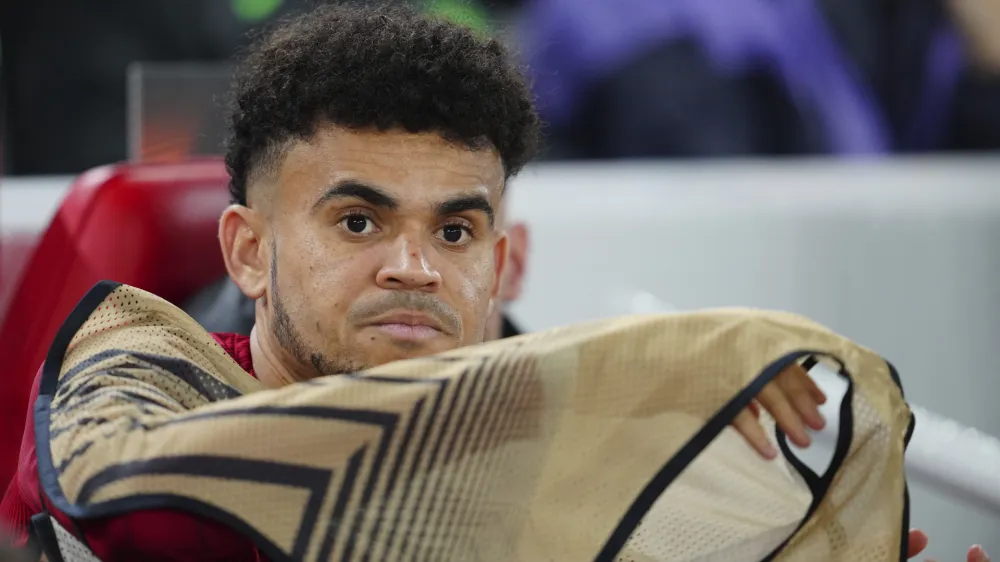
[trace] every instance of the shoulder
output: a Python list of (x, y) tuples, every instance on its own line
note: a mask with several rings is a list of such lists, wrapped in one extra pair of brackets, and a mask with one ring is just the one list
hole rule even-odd
[(85, 295), (60, 327), (45, 359), (39, 393), (39, 397), (53, 397), (57, 388), (120, 368), (136, 368), (163, 371), (185, 379), (189, 371), (205, 371), (242, 393), (258, 389), (256, 381), (247, 375), (246, 367), (249, 362), (249, 338), (235, 334), (211, 335), (189, 315), (160, 297), (131, 286), (102, 280)]

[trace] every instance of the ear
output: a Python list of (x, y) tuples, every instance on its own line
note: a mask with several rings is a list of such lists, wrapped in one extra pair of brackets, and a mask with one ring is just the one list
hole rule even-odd
[(492, 314), (499, 306), (502, 299), (501, 295), (503, 288), (505, 271), (508, 263), (509, 239), (506, 232), (500, 232), (494, 243), (493, 255), (495, 266), (494, 276), (490, 294), (488, 314)]
[(523, 223), (514, 223), (508, 227), (507, 233), (508, 237), (508, 258), (504, 273), (505, 277), (501, 287), (500, 299), (505, 302), (513, 302), (520, 296), (527, 267), (529, 247), (529, 233), (527, 225)]
[(232, 205), (223, 212), (219, 225), (219, 238), (227, 270), (230, 277), (248, 298), (256, 300), (264, 296), (270, 277), (270, 247), (265, 241), (264, 221), (258, 212), (242, 205)]

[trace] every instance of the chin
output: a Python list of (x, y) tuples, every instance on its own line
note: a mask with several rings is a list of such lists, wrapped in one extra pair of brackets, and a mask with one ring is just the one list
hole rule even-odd
[(370, 360), (365, 362), (374, 365), (378, 365), (396, 361), (419, 358), (454, 349), (458, 346), (458, 342), (452, 338), (442, 336), (429, 340), (418, 340), (381, 338), (375, 339), (367, 337), (362, 346)]
[(432, 355), (438, 351), (433, 351), (418, 349), (407, 349), (391, 348), (389, 349), (377, 349), (370, 357), (368, 363), (374, 366), (378, 366), (396, 362), (409, 360)]

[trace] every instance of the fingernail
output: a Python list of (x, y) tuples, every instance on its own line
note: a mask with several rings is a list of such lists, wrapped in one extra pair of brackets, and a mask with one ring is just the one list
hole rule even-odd
[(778, 456), (778, 452), (772, 443), (768, 443), (764, 448), (763, 452), (765, 457), (770, 460), (774, 459)]

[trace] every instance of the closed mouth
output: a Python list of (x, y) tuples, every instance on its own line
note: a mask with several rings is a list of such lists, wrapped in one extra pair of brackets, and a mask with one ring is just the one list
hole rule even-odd
[(441, 323), (431, 316), (422, 313), (402, 311), (384, 315), (373, 320), (367, 324), (391, 336), (402, 339), (426, 339), (444, 334)]

